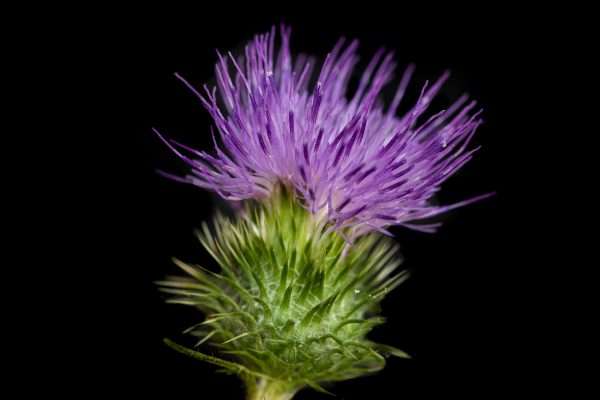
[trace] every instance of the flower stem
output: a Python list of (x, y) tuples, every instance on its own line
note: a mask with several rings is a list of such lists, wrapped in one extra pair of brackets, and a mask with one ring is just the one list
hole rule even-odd
[(256, 384), (251, 386), (248, 391), (247, 400), (291, 400), (297, 391), (297, 390), (278, 381), (264, 379), (260, 379)]

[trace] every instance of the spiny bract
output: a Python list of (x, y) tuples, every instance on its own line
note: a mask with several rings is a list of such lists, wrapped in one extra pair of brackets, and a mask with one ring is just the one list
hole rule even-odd
[(371, 342), (365, 336), (370, 330), (384, 321), (377, 313), (379, 302), (391, 290), (407, 278), (407, 272), (394, 273), (400, 262), (397, 245), (382, 235), (364, 235), (351, 246), (336, 232), (328, 231), (323, 223), (319, 225), (288, 191), (280, 187), (268, 202), (248, 204), (238, 219), (216, 216), (213, 233), (205, 223), (198, 235), (204, 246), (219, 264), (221, 271), (216, 273), (202, 267), (175, 261), (190, 276), (173, 278), (160, 282), (162, 290), (174, 296), (168, 302), (195, 306), (206, 315), (206, 320), (185, 331), (199, 338), (199, 344), (209, 341), (237, 363), (218, 359), (175, 346), (179, 350), (216, 364), (242, 376), (250, 387), (260, 387), (260, 381), (275, 382), (285, 393), (292, 393), (307, 385), (319, 389), (321, 383), (348, 379), (380, 370), (385, 364), (384, 356), (391, 354), (407, 357), (405, 353), (392, 347)]

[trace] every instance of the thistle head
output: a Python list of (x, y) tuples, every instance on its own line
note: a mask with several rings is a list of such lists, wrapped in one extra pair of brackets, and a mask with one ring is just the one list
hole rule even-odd
[(290, 30), (282, 26), (279, 46), (276, 52), (275, 31), (257, 36), (246, 47), (243, 57), (219, 54), (216, 67), (217, 87), (199, 91), (180, 76), (176, 76), (196, 94), (213, 119), (218, 133), (214, 135), (214, 154), (199, 151), (160, 136), (169, 147), (191, 167), (184, 177), (167, 176), (219, 193), (225, 199), (243, 201), (242, 209), (232, 218), (217, 216), (211, 226), (205, 224), (197, 236), (219, 266), (218, 271), (175, 261), (188, 275), (160, 281), (162, 290), (172, 295), (169, 302), (196, 307), (206, 319), (185, 331), (198, 338), (197, 346), (206, 343), (218, 348), (222, 357), (210, 356), (169, 342), (175, 349), (217, 365), (244, 378), (251, 398), (288, 399), (304, 385), (323, 390), (321, 384), (348, 379), (377, 371), (384, 367), (386, 355), (408, 356), (403, 351), (371, 341), (366, 335), (384, 320), (378, 315), (381, 299), (407, 278), (407, 272), (396, 272), (400, 262), (397, 246), (386, 236), (388, 227), (395, 224), (431, 233), (438, 226), (421, 221), (482, 198), (486, 195), (442, 207), (429, 204), (442, 183), (469, 161), (476, 150), (468, 146), (482, 118), (474, 103), (462, 96), (444, 110), (429, 113), (430, 104), (448, 77), (448, 73), (422, 88), (417, 101), (401, 116), (397, 112), (415, 69), (411, 65), (403, 71), (391, 103), (383, 106), (379, 94), (392, 80), (395, 67), (391, 53), (378, 50), (362, 75), (355, 91), (348, 94), (348, 83), (357, 60), (357, 42), (339, 41), (319, 69), (315, 84), (310, 84), (314, 64), (310, 58), (290, 55)]

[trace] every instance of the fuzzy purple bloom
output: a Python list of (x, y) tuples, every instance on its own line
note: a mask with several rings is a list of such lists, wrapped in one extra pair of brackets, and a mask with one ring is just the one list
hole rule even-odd
[(214, 120), (221, 142), (214, 141), (216, 154), (212, 155), (163, 139), (191, 168), (191, 174), (178, 179), (216, 192), (226, 199), (239, 200), (268, 196), (275, 185), (282, 182), (294, 186), (310, 211), (332, 223), (334, 230), (349, 228), (354, 237), (375, 229), (386, 234), (386, 226), (399, 225), (423, 231), (434, 231), (438, 224), (417, 224), (413, 223), (490, 196), (484, 195), (447, 206), (432, 206), (428, 200), (440, 189), (440, 185), (468, 161), (477, 149), (468, 149), (468, 145), (481, 121), (479, 111), (474, 111), (475, 101), (468, 102), (465, 94), (446, 109), (423, 119), (432, 100), (449, 76), (447, 72), (432, 84), (425, 84), (415, 105), (401, 117), (396, 114), (415, 68), (411, 64), (403, 73), (392, 101), (387, 107), (378, 102), (382, 88), (392, 80), (395, 66), (391, 54), (379, 49), (366, 68), (354, 93), (347, 98), (347, 86), (357, 59), (357, 40), (347, 44), (342, 38), (327, 56), (312, 89), (309, 84), (314, 64), (310, 58), (301, 56), (293, 60), (289, 48), (290, 29), (281, 27), (281, 47), (275, 52), (275, 28), (267, 34), (257, 36), (245, 48), (245, 56), (235, 59), (230, 52), (227, 57), (218, 54), (219, 61), (216, 65), (219, 99), (215, 88), (204, 87), (204, 93), (199, 92), (180, 76), (175, 75), (197, 95)]

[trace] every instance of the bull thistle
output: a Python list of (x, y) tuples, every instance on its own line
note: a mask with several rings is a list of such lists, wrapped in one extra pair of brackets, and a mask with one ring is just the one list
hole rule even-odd
[(216, 155), (200, 152), (156, 134), (192, 169), (185, 177), (165, 176), (217, 192), (222, 198), (243, 203), (233, 218), (219, 215), (197, 233), (202, 244), (219, 265), (219, 272), (175, 260), (175, 264), (188, 274), (159, 282), (162, 291), (170, 295), (168, 302), (192, 306), (200, 310), (206, 319), (184, 331), (198, 339), (195, 346), (212, 345), (220, 355), (216, 357), (164, 340), (175, 350), (213, 364), (243, 379), (249, 400), (289, 400), (305, 386), (326, 392), (325, 385), (382, 370), (387, 356), (410, 357), (402, 350), (367, 339), (368, 332), (385, 321), (379, 314), (379, 303), (388, 293), (407, 279), (407, 271), (397, 271), (402, 259), (387, 227), (397, 225), (432, 233), (439, 224), (426, 224), (422, 220), (490, 196), (488, 194), (447, 206), (431, 206), (428, 201), (439, 189), (440, 185), (468, 161), (476, 150), (467, 147), (482, 119), (464, 95), (446, 109), (421, 120), (433, 98), (448, 77), (448, 72), (430, 86), (426, 83), (415, 105), (400, 118), (396, 113), (415, 67), (409, 66), (403, 74), (391, 104), (385, 109), (378, 101), (382, 88), (391, 81), (394, 68), (391, 53), (377, 52), (363, 74), (355, 93), (347, 99), (347, 83), (358, 59), (355, 40), (345, 47), (341, 39), (324, 61), (315, 84), (309, 85), (313, 60), (302, 55), (293, 62), (289, 48), (290, 30), (282, 25), (279, 52), (275, 52), (275, 31), (254, 38), (240, 58), (218, 54), (216, 73), (221, 104), (217, 100), (217, 88), (204, 87), (204, 94), (176, 75), (197, 96), (213, 118), (221, 143), (213, 136)]

